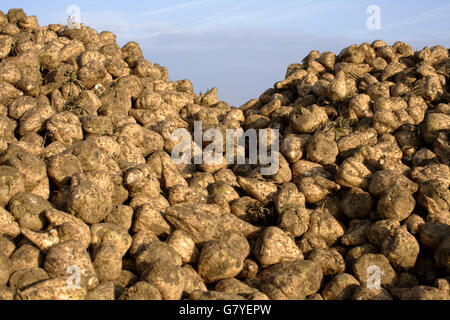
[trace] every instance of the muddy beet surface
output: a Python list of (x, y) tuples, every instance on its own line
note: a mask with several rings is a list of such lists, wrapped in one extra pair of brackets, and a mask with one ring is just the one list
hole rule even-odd
[[(190, 80), (170, 81), (167, 68), (146, 60), (136, 41), (118, 47), (114, 33), (82, 26), (78, 29), (56, 24), (40, 27), (35, 16), (28, 16), (20, 9), (12, 9), (6, 14), (0, 11), (0, 299), (169, 299), (326, 299), (448, 299), (450, 295), (450, 131), (449, 50), (439, 45), (415, 52), (410, 45), (399, 41), (391, 45), (379, 40), (345, 48), (340, 53), (312, 51), (299, 63), (288, 65), (285, 79), (238, 108), (217, 99), (217, 88), (196, 95)], [(279, 151), (270, 146), (272, 159), (278, 159), (276, 173), (266, 174), (267, 163), (250, 163), (252, 148), (247, 144), (246, 163), (178, 163), (170, 156), (181, 141), (170, 139), (177, 128), (192, 132), (199, 121), (203, 131), (210, 129), (279, 132)], [(196, 147), (206, 149), (208, 141)]]

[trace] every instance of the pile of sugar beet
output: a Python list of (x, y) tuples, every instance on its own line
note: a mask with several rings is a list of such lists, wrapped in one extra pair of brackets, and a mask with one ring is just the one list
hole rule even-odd
[[(239, 108), (218, 100), (216, 88), (196, 95), (189, 80), (169, 81), (167, 69), (145, 59), (139, 45), (133, 41), (118, 47), (114, 33), (97, 31), (83, 25), (78, 29), (58, 24), (40, 27), (35, 16), (27, 16), (22, 9), (12, 9), (6, 14), (0, 11), (0, 299), (169, 299), (348, 299), (450, 299), (450, 190), (449, 148), (450, 131), (449, 50), (439, 45), (416, 52), (406, 43), (396, 42), (391, 46), (379, 40), (345, 48), (339, 53), (311, 51), (301, 63), (289, 65), (285, 79)], [(176, 164), (170, 154), (177, 142), (169, 139), (177, 127), (193, 131), (193, 121), (201, 121), (204, 129), (280, 129), (279, 170), (275, 175), (262, 176), (259, 164)]]

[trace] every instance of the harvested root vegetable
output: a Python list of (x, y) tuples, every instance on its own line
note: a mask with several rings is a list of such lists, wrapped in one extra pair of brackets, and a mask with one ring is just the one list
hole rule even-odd
[[(300, 62), (288, 66), (285, 78), (239, 108), (218, 99), (216, 87), (198, 95), (189, 79), (170, 81), (167, 68), (146, 60), (138, 42), (129, 42), (120, 48), (112, 32), (99, 32), (82, 24), (77, 28), (61, 25), (39, 26), (37, 19), (16, 8), (6, 14), (0, 11), (0, 299), (9, 300), (109, 300), (214, 299), (253, 300), (284, 299), (335, 300), (449, 299), (450, 245), (450, 192), (449, 141), (450, 133), (449, 50), (440, 45), (415, 52), (411, 46), (400, 41), (390, 45), (380, 40), (346, 47), (339, 53), (313, 51)], [(245, 142), (243, 147), (220, 140), (232, 131), (236, 139), (242, 132)]]

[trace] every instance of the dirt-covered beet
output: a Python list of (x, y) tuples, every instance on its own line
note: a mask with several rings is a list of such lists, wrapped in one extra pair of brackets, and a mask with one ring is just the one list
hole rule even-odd
[[(12, 9), (6, 14), (0, 11), (0, 299), (172, 300), (177, 299), (288, 299), (337, 300), (450, 299), (450, 192), (449, 143), (450, 131), (449, 50), (439, 45), (416, 50), (400, 40), (390, 45), (380, 40), (349, 46), (339, 53), (312, 51), (303, 60), (289, 65), (284, 79), (238, 108), (218, 99), (216, 87), (197, 95), (190, 80), (171, 81), (167, 68), (146, 59), (138, 43), (132, 41), (120, 47), (111, 31), (99, 32), (82, 24), (77, 28), (57, 24), (39, 26), (36, 16), (28, 16), (20, 9)], [(172, 139), (177, 129), (187, 130), (192, 136), (183, 143), (205, 153), (218, 141), (197, 142), (192, 133), (199, 121), (206, 136), (214, 129), (224, 135), (229, 129), (256, 130), (258, 144), (270, 150), (271, 164), (260, 157), (251, 162), (255, 152), (250, 142), (244, 147), (244, 161), (224, 161), (180, 163), (172, 155), (180, 145), (181, 139)], [(241, 160), (237, 147), (215, 152)], [(266, 171), (275, 162), (275, 172)]]

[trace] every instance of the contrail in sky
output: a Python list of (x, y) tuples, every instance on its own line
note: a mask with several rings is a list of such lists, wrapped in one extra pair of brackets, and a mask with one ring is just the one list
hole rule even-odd
[[(188, 30), (198, 30), (214, 24), (216, 23), (215, 19), (242, 8), (247, 6), (259, 0), (250, 0), (241, 4), (228, 9), (208, 17), (202, 20), (196, 22), (192, 25), (190, 27), (186, 27), (172, 31), (166, 32), (155, 32), (149, 35), (148, 34), (148, 38), (156, 37), (164, 33), (167, 34), (175, 34), (187, 31)], [(197, 1), (196, 4), (205, 3), (211, 1)], [(177, 7), (181, 6), (183, 4), (179, 4)], [(194, 2), (192, 2), (184, 4), (190, 4)], [(164, 10), (163, 8), (159, 10)], [(177, 6), (173, 6), (173, 8)]]
[[(202, 27), (208, 26), (215, 23), (214, 19), (218, 18), (219, 17), (247, 6), (257, 1), (258, 0), (250, 0), (241, 4), (226, 10), (219, 13), (211, 16), (203, 20), (197, 22), (195, 25)], [(208, 21), (211, 21), (209, 24)]]
[(154, 10), (142, 13), (140, 16), (144, 16), (162, 13), (180, 9), (192, 6), (196, 6), (208, 3), (213, 1), (215, 0), (207, 0), (203, 1), (196, 1), (188, 2), (172, 6), (164, 8)]

